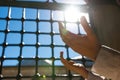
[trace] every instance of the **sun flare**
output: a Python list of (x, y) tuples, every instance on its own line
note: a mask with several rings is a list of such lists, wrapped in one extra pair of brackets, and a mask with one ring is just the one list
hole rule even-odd
[(82, 12), (81, 11), (81, 10), (77, 8), (79, 7), (74, 6), (70, 6), (66, 8), (64, 12), (65, 16), (65, 20), (69, 22), (75, 22), (80, 21), (80, 17), (83, 16), (85, 16), (88, 22), (89, 22), (89, 20), (88, 13)]
[[(65, 21), (67, 22), (66, 25), (66, 29), (72, 32), (77, 33), (78, 33), (78, 27), (77, 28), (78, 24), (77, 26), (76, 22), (80, 22), (80, 18), (81, 16), (85, 16), (88, 22), (89, 22), (89, 17), (88, 13), (82, 12), (80, 12), (82, 11), (78, 9), (78, 7), (73, 6), (69, 6), (69, 7), (65, 9), (64, 14), (65, 12)], [(81, 28), (79, 29), (83, 31), (79, 31), (82, 33), (85, 33), (84, 29), (80, 26), (82, 25), (78, 26)], [(75, 22), (75, 23), (74, 24), (74, 22)]]
[(80, 12), (77, 7), (71, 6), (65, 9), (65, 20), (67, 21), (74, 22), (78, 21), (80, 16)]

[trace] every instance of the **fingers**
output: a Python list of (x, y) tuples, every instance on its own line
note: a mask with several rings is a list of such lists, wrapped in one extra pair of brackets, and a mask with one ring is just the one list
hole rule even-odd
[(78, 34), (75, 34), (67, 30), (63, 27), (62, 23), (59, 22), (59, 30), (61, 35), (68, 38), (72, 38)]
[(62, 35), (66, 35), (68, 31), (63, 27), (62, 23), (58, 22), (59, 24), (59, 30)]
[(69, 46), (70, 46), (71, 42), (72, 41), (70, 36), (69, 35), (68, 31), (63, 27), (62, 23), (59, 22), (59, 27), (60, 35), (63, 41)]
[(68, 69), (80, 74), (81, 75), (85, 78), (89, 77), (88, 76), (88, 71), (82, 66), (77, 66), (73, 65), (74, 63), (73, 61), (72, 63), (63, 58), (63, 52), (60, 52), (60, 57), (61, 61), (67, 69)]
[(70, 47), (76, 52), (85, 56), (93, 60), (95, 60), (96, 56), (95, 58), (97, 52), (98, 52), (99, 49), (97, 49), (98, 46), (97, 45), (99, 44), (95, 35), (89, 26), (89, 24), (88, 24), (86, 19), (84, 18), (86, 17), (81, 17), (81, 23), (87, 34), (87, 35), (82, 36), (84, 35), (78, 35), (66, 30), (63, 26), (62, 23), (59, 22), (59, 27), (60, 35), (62, 39), (65, 43), (66, 44)]
[(71, 47), (72, 46), (74, 46), (70, 44), (80, 41), (78, 42), (80, 43), (82, 41), (85, 36), (86, 35), (82, 36), (84, 35), (78, 35), (66, 30), (63, 26), (62, 23), (59, 22), (59, 28), (60, 34), (62, 38), (62, 39), (67, 45)]
[[(68, 31), (63, 27), (62, 23), (59, 23), (59, 29), (62, 40), (70, 47), (75, 51), (79, 53), (80, 54), (87, 56), (85, 54), (87, 53), (84, 53), (88, 50), (86, 50), (87, 48), (85, 46), (89, 45), (85, 43), (87, 43), (87, 36), (86, 35), (82, 36), (84, 35), (78, 35)], [(67, 31), (67, 32), (66, 33), (66, 31)], [(64, 35), (64, 33), (65, 33), (65, 34)], [(84, 54), (82, 54), (82, 53), (83, 53)]]
[[(94, 34), (87, 21), (85, 17), (83, 15), (81, 18), (81, 24), (86, 32), (88, 36), (92, 36)], [(71, 35), (75, 35), (75, 34), (68, 31), (63, 27), (62, 23), (58, 22), (59, 24), (59, 28), (61, 35), (65, 35), (70, 34)]]
[(93, 34), (93, 32), (90, 27), (85, 17), (83, 15), (81, 18), (81, 24), (86, 32), (87, 34), (87, 36), (92, 36)]

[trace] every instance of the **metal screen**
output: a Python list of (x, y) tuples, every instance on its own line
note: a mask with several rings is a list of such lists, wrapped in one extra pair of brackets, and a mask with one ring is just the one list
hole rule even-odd
[[(78, 74), (70, 71), (65, 68), (64, 67), (60, 61), (59, 54), (60, 51), (64, 51), (64, 55), (66, 59), (71, 60), (73, 60), (79, 63), (81, 63), (86, 66), (85, 67), (89, 68), (92, 66), (92, 62), (88, 59), (81, 55), (79, 55), (66, 45), (65, 44), (62, 40), (59, 33), (58, 26), (58, 21), (63, 22), (67, 28), (72, 26), (70, 25), (74, 26), (74, 29), (78, 29), (76, 31), (77, 34), (81, 34), (81, 29), (82, 29), (79, 22), (73, 22), (65, 20), (64, 8), (67, 6), (71, 6), (70, 5), (69, 3), (64, 3), (64, 0), (32, 0), (15, 0), (11, 0), (5, 1), (7, 0), (1, 0), (0, 3), (0, 80), (62, 80), (60, 79), (67, 80), (85, 80)], [(89, 18), (88, 7), (84, 4), (73, 4), (76, 6), (82, 11), (80, 12), (87, 14)], [(80, 56), (77, 59), (76, 56)], [(79, 1), (77, 2), (81, 1), (83, 0), (77, 0)]]

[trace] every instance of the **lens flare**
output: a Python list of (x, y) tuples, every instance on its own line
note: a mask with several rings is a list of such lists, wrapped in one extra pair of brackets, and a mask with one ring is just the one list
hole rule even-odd
[(80, 10), (78, 10), (78, 8), (74, 6), (71, 6), (65, 9), (65, 20), (68, 21), (73, 22), (77, 22), (79, 20), (80, 14)]

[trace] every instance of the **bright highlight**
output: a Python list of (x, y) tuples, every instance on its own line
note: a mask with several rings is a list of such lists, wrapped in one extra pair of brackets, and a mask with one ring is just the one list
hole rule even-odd
[(65, 20), (68, 21), (73, 22), (77, 22), (79, 20), (80, 16), (80, 12), (77, 7), (73, 6), (68, 7), (65, 11)]

